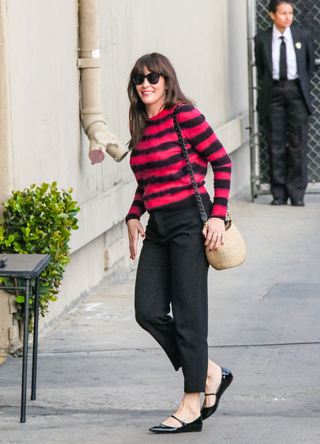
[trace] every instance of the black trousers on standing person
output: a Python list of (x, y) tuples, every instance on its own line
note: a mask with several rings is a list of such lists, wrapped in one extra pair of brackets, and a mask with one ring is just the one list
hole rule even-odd
[[(206, 258), (204, 244), (205, 240), (202, 234), (203, 224), (200, 218), (198, 206), (176, 210), (158, 210), (151, 212), (141, 253), (137, 272), (135, 292), (135, 303), (136, 319), (140, 326), (150, 333), (163, 348), (176, 370), (182, 367), (185, 383), (184, 392), (189, 393), (204, 392), (207, 374), (208, 358), (207, 336), (208, 332), (208, 312), (207, 283), (208, 263)], [(207, 214), (211, 214), (212, 208), (212, 202), (205, 203)], [(171, 303), (173, 316), (169, 315)]]
[(289, 196), (291, 202), (303, 200), (306, 187), (307, 187), (307, 153), (308, 131), (308, 122), (309, 112), (302, 93), (299, 79), (296, 80), (289, 80), (273, 81), (272, 94), (269, 113), (266, 119), (266, 129), (270, 160), (271, 186), (271, 191), (274, 199), (281, 199), (287, 201)]

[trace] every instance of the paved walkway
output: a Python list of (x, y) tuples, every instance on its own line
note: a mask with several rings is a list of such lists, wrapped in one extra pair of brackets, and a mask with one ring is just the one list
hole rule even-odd
[(243, 201), (230, 203), (231, 212), (247, 243), (248, 252), (246, 264), (238, 268), (220, 272), (210, 271), (209, 299), (210, 317), (209, 335), (210, 357), (218, 363), (233, 370), (235, 380), (224, 396), (216, 414), (205, 422), (202, 433), (167, 436), (149, 434), (148, 428), (159, 423), (175, 410), (183, 394), (181, 372), (174, 372), (163, 352), (149, 335), (140, 329), (134, 320), (133, 303), (134, 273), (108, 285), (70, 314), (54, 329), (49, 331), (40, 338), (37, 401), (28, 401), (26, 425), (19, 422), (21, 359), (9, 357), (0, 367), (0, 442), (7, 444), (66, 443), (103, 444), (168, 443), (179, 442), (188, 443), (283, 444), (320, 442), (320, 263), (319, 244), (320, 196), (307, 196), (305, 208), (269, 206), (270, 197), (261, 197), (254, 203)]

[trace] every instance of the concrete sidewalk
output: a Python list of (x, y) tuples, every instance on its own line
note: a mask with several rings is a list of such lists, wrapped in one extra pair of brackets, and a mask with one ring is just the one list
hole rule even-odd
[(134, 319), (133, 304), (134, 273), (108, 285), (70, 314), (54, 329), (49, 331), (40, 338), (37, 401), (28, 401), (26, 425), (19, 422), (21, 359), (9, 358), (0, 367), (0, 442), (5, 444), (68, 443), (171, 443), (176, 442), (205, 444), (223, 442), (239, 444), (265, 444), (320, 443), (320, 263), (319, 245), (320, 195), (309, 195), (305, 209), (289, 206), (273, 207), (269, 205), (270, 197), (260, 197), (255, 204), (245, 201), (231, 202), (230, 207), (234, 220), (246, 240), (248, 252), (246, 264), (238, 268), (220, 272), (210, 270), (209, 289), (209, 353), (212, 360), (231, 369), (236, 378), (224, 396), (216, 414), (205, 422), (202, 433), (173, 436), (154, 435), (148, 432), (148, 428), (159, 423), (173, 413), (181, 400), (183, 383), (181, 372), (175, 372), (163, 352), (150, 336), (139, 328)]

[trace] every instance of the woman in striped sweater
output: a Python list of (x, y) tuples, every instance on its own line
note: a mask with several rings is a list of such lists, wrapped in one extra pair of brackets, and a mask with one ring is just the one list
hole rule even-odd
[[(129, 116), (131, 136), (129, 146), (132, 150), (130, 164), (138, 184), (133, 203), (126, 218), (128, 230), (131, 260), (136, 259), (139, 234), (144, 240), (137, 272), (135, 292), (135, 309), (137, 322), (154, 337), (163, 348), (176, 370), (181, 367), (184, 375), (184, 395), (181, 405), (175, 414), (158, 426), (149, 429), (156, 433), (175, 433), (201, 431), (202, 421), (213, 414), (217, 408), (221, 396), (233, 379), (230, 371), (217, 365), (208, 358), (207, 334), (208, 328), (207, 277), (208, 267), (204, 245), (217, 249), (224, 243), (225, 221), (230, 184), (231, 162), (225, 150), (204, 118), (189, 99), (182, 93), (174, 70), (168, 59), (161, 54), (153, 53), (139, 58), (131, 72), (128, 88), (130, 104)], [(173, 116), (174, 111), (182, 133), (206, 211), (210, 215), (205, 228), (202, 223), (194, 192), (175, 130)], [(208, 161), (212, 166), (214, 174), (214, 203), (212, 203), (204, 185)], [(145, 232), (139, 220), (146, 210), (150, 216)], [(200, 392), (206, 393), (205, 401), (200, 412)]]

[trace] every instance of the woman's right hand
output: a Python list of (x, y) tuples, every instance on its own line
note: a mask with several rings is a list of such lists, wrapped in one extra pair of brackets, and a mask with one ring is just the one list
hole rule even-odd
[(133, 261), (136, 257), (137, 253), (137, 246), (138, 242), (139, 234), (143, 237), (145, 237), (145, 233), (143, 228), (139, 220), (135, 219), (130, 219), (127, 223), (129, 241), (130, 257)]

